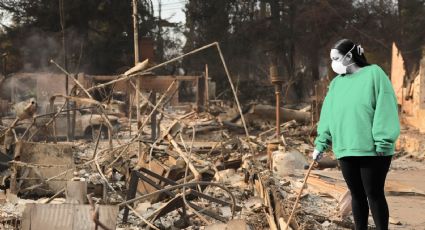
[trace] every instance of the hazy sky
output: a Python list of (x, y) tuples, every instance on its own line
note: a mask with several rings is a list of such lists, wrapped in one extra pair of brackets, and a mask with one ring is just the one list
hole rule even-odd
[(160, 1), (162, 6), (161, 15), (162, 18), (167, 19), (172, 22), (180, 22), (185, 23), (185, 15), (183, 11), (185, 4), (189, 1), (185, 0), (152, 0), (152, 2), (154, 6), (154, 13), (157, 17), (159, 13), (158, 4)]
[[(157, 17), (159, 13), (158, 4), (160, 1), (162, 5), (161, 15), (163, 19), (168, 19), (172, 22), (178, 22), (185, 23), (185, 15), (183, 11), (184, 7), (188, 0), (152, 0), (152, 1), (154, 8), (154, 13)], [(6, 17), (1, 19), (1, 23), (8, 25), (10, 23), (9, 18)]]
[(3, 16), (4, 17), (0, 18), (0, 23), (6, 25), (6, 26), (10, 25), (10, 16), (5, 13), (7, 12), (5, 12), (1, 10), (0, 9), (0, 14), (3, 14)]

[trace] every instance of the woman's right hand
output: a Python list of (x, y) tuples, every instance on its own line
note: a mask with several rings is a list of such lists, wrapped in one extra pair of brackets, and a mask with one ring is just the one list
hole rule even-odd
[(320, 150), (314, 149), (312, 156), (313, 160), (315, 161), (319, 161), (323, 156), (323, 152), (318, 151)]

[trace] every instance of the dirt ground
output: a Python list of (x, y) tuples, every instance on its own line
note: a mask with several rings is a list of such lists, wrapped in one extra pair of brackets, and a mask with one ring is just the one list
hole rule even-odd
[[(407, 155), (398, 158), (396, 156), (391, 165), (390, 171), (387, 177), (386, 190), (396, 190), (402, 192), (390, 192), (386, 196), (390, 211), (390, 229), (424, 230), (425, 228), (425, 165), (423, 161)], [(338, 184), (345, 186), (340, 170), (324, 171), (320, 171), (316, 170), (316, 173), (338, 179)], [(373, 221), (370, 215), (370, 222)]]
[[(421, 195), (416, 196), (387, 196), (387, 200), (389, 204), (390, 212), (390, 216), (395, 219), (401, 222), (403, 224), (399, 226), (391, 225), (391, 229), (406, 229), (425, 230), (425, 196)], [(390, 172), (388, 178), (391, 180), (399, 181), (404, 184), (411, 186), (421, 191), (425, 191), (425, 169), (410, 169), (408, 170), (394, 170)]]

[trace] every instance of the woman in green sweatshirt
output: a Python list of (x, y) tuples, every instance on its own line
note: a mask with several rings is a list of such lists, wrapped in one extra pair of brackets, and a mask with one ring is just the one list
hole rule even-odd
[(378, 230), (388, 229), (389, 212), (384, 192), (385, 179), (390, 166), (392, 155), (394, 154), (395, 142), (400, 133), (397, 102), (393, 87), (387, 75), (378, 65), (368, 64), (362, 47), (347, 39), (343, 39), (336, 43), (330, 53), (332, 64), (332, 69), (338, 74), (331, 82), (323, 104), (318, 125), (313, 160), (319, 160), (332, 143), (332, 149), (340, 164), (342, 173), (352, 196), (352, 208), (356, 229), (367, 229), (368, 223), (369, 207)]

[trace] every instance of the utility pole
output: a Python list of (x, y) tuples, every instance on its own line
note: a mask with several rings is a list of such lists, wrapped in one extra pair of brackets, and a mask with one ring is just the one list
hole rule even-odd
[(138, 35), (138, 15), (137, 4), (137, 0), (133, 0), (133, 21), (134, 39), (134, 58), (135, 66), (139, 61), (139, 52)]
[[(139, 61), (139, 53), (138, 34), (138, 20), (137, 13), (138, 15), (137, 8), (137, 0), (132, 0), (133, 10), (133, 21), (134, 41), (134, 65), (136, 65)], [(139, 128), (140, 114), (140, 97), (138, 93), (136, 92), (135, 98), (136, 102), (136, 112), (137, 126), (139, 130), (140, 126)], [(136, 86), (137, 90), (140, 90), (140, 80), (138, 76), (136, 78)]]
[[(136, 66), (139, 62), (139, 50), (138, 21), (138, 17), (137, 0), (133, 0), (133, 19), (134, 39), (134, 61)], [(136, 103), (136, 108), (137, 116), (136, 114), (137, 124), (137, 130), (141, 129), (141, 124), (139, 123), (141, 119), (140, 110), (140, 96), (138, 92), (137, 91), (140, 90), (140, 76), (136, 76), (136, 87), (137, 89), (135, 99), (137, 104)], [(139, 142), (138, 149), (138, 154), (140, 158), (142, 155), (142, 148), (140, 140)], [(138, 135), (143, 131), (141, 131), (136, 134)]]
[[(161, 0), (158, 0), (158, 31), (157, 36), (158, 48), (159, 58), (162, 62), (163, 55), (163, 51), (162, 34), (162, 28), (161, 24), (162, 22), (161, 15), (162, 5)], [(151, 121), (151, 140), (154, 141), (157, 139), (157, 132), (160, 130), (157, 130), (157, 113), (155, 110), (150, 117)], [(153, 89), (151, 97), (148, 99), (152, 102), (151, 103), (155, 105), (156, 103), (156, 91), (154, 90)]]
[[(133, 21), (134, 43), (134, 65), (136, 65), (139, 61), (139, 55), (138, 34), (138, 25), (137, 0), (132, 0), (133, 10)], [(137, 130), (138, 130), (139, 130), (140, 113), (140, 97), (138, 92), (140, 89), (140, 83), (139, 76), (136, 76), (136, 87), (135, 96), (134, 98), (136, 102), (136, 109), (137, 115), (136, 113), (137, 125)], [(140, 140), (136, 140), (138, 141), (138, 158), (142, 157), (141, 150), (141, 144)], [(127, 220), (126, 216), (127, 218), (129, 211), (129, 209), (125, 208), (123, 216), (125, 217), (124, 222), (124, 224)], [(140, 134), (140, 132), (138, 131), (136, 132), (136, 136)], [(131, 108), (132, 104), (130, 104), (130, 110), (131, 112)], [(130, 128), (131, 126), (131, 120), (130, 121)], [(130, 117), (131, 118), (131, 114)]]
[(164, 55), (162, 35), (162, 5), (161, 0), (158, 0), (158, 31), (157, 36), (158, 48), (158, 52), (160, 60), (158, 61), (162, 61)]
[[(63, 61), (63, 65), (65, 70), (68, 70), (67, 65), (66, 43), (65, 25), (64, 6), (64, 2), (63, 0), (59, 0), (59, 12), (61, 29), (62, 37), (62, 43)], [(66, 99), (66, 104), (67, 112), (66, 110), (67, 123), (66, 128), (67, 126), (67, 141), (71, 141), (73, 138), (71, 132), (70, 106), (69, 101), (70, 100)], [(68, 75), (65, 75), (65, 93), (68, 97), (69, 95), (69, 80)]]

